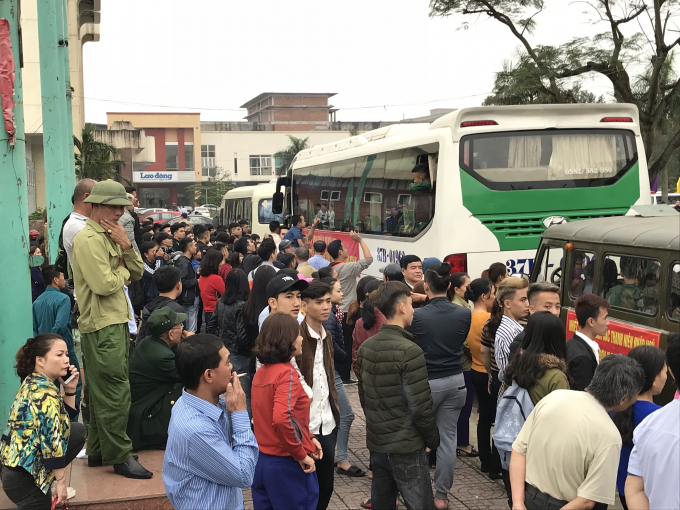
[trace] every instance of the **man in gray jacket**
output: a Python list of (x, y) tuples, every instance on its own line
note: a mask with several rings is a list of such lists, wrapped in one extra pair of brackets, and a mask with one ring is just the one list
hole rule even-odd
[(360, 398), (365, 411), (367, 439), (373, 473), (371, 500), (373, 509), (393, 508), (397, 495), (401, 493), (407, 507), (428, 510), (434, 509), (428, 458), (424, 448), (434, 449), (439, 446), (440, 439), (435, 419), (425, 359), (421, 348), (414, 343), (412, 334), (403, 329), (411, 324), (414, 315), (409, 288), (402, 282), (384, 282), (377, 290), (376, 306), (385, 315), (387, 322), (378, 333), (364, 342), (358, 350), (357, 364), (358, 386)]

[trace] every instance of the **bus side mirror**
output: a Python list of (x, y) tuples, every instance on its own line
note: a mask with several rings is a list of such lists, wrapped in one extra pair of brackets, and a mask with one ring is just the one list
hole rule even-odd
[(273, 194), (272, 205), (272, 214), (282, 214), (283, 210), (284, 202), (284, 194), (281, 192), (277, 192)]

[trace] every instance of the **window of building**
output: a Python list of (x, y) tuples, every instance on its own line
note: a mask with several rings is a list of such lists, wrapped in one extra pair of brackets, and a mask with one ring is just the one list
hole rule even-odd
[[(353, 229), (363, 233), (407, 237), (415, 237), (430, 223), (434, 215), (435, 195), (432, 189), (408, 193), (414, 177), (411, 171), (416, 164), (423, 163), (430, 167), (431, 182), (435, 182), (438, 146), (433, 144), (426, 147), (416, 147), (387, 152), (304, 168), (296, 169), (293, 176), (294, 214), (302, 214), (310, 225), (316, 216), (322, 219), (321, 227), (346, 231)], [(404, 196), (411, 197), (407, 202)]]
[(633, 132), (621, 130), (581, 130), (526, 131), (520, 132), (498, 132), (469, 135), (462, 138), (460, 145), (460, 166), (468, 173), (490, 189), (498, 190), (537, 189), (575, 187), (595, 187), (613, 184), (637, 162), (637, 153)]
[(270, 155), (252, 155), (249, 157), (250, 167), (250, 175), (272, 175), (272, 159)]
[(656, 315), (659, 305), (660, 288), (659, 284), (661, 265), (658, 260), (633, 256), (608, 254), (603, 261), (603, 276), (604, 284), (602, 294), (613, 307), (641, 313), (652, 316)]
[(572, 299), (576, 299), (584, 294), (593, 292), (593, 285), (595, 265), (595, 254), (589, 251), (573, 250), (570, 271), (570, 289), (569, 294)]
[(179, 171), (179, 166), (178, 147), (177, 143), (165, 143), (166, 161), (166, 171)]
[(190, 144), (184, 143), (184, 149), (185, 171), (194, 171), (194, 155), (193, 144), (189, 143)]
[(216, 170), (215, 145), (201, 145), (201, 168), (203, 177), (216, 177)]
[(561, 283), (562, 261), (564, 254), (563, 248), (559, 246), (553, 246), (545, 245), (541, 250), (538, 257), (539, 271), (535, 282), (550, 282), (559, 286)]
[(671, 264), (669, 275), (668, 309), (667, 313), (670, 320), (676, 322), (680, 322), (680, 261), (677, 261)]

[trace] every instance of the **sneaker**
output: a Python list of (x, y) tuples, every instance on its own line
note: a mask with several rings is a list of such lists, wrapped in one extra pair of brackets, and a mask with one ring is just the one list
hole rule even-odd
[(76, 495), (76, 491), (75, 489), (71, 487), (67, 487), (67, 500), (69, 500), (75, 497)]
[(350, 379), (343, 381), (343, 385), (347, 386), (348, 385), (354, 385), (358, 384), (358, 380)]

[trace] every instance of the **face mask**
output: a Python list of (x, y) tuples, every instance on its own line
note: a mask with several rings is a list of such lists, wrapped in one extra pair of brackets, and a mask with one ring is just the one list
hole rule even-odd
[(31, 255), (33, 256), (29, 256), (29, 267), (40, 267), (44, 262), (44, 257), (41, 255)]

